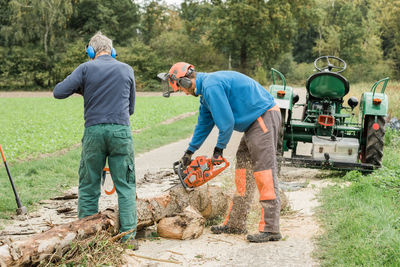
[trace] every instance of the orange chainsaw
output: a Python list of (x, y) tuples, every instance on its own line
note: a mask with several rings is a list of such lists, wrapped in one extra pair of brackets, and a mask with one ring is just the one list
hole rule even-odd
[(181, 162), (175, 162), (173, 165), (174, 172), (178, 175), (181, 183), (185, 189), (190, 189), (201, 186), (218, 175), (229, 166), (229, 162), (225, 158), (221, 157), (217, 159), (210, 159), (205, 156), (198, 156), (192, 160), (190, 164), (185, 168)]

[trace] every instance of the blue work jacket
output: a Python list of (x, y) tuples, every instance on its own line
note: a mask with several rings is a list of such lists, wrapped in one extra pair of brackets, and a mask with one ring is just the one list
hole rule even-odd
[(200, 95), (200, 103), (198, 121), (191, 141), (187, 149), (193, 152), (199, 149), (215, 125), (219, 130), (219, 134), (217, 144), (218, 148), (225, 149), (229, 141), (234, 130), (241, 132), (245, 132), (256, 119), (269, 109), (275, 105), (274, 99), (271, 94), (256, 81), (245, 75), (234, 71), (219, 71), (211, 73), (197, 73), (196, 80), (196, 95)]

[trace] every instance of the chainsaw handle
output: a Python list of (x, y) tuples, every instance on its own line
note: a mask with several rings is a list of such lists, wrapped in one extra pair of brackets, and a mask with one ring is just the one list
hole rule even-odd
[(219, 165), (223, 163), (227, 163), (226, 159), (221, 156), (220, 156), (217, 158), (212, 157), (211, 160), (212, 165)]

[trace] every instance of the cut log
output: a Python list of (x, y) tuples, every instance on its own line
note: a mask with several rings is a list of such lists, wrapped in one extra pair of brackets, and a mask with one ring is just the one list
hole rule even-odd
[[(82, 239), (95, 234), (102, 230), (117, 232), (118, 226), (118, 213), (116, 209), (107, 209), (106, 211), (66, 224), (56, 226), (42, 233), (30, 237), (26, 239), (7, 243), (0, 246), (0, 267), (7, 266), (36, 265), (42, 260), (50, 258), (55, 253), (60, 256), (64, 254), (69, 248), (71, 242), (78, 239)], [(188, 192), (181, 186), (177, 186), (164, 195), (154, 198), (137, 200), (138, 222), (138, 230), (158, 222), (165, 217), (170, 217), (181, 212), (190, 205), (199, 211), (204, 217), (209, 218), (226, 212), (229, 199), (219, 187), (205, 185), (192, 191)]]
[(66, 224), (61, 225), (54, 227), (49, 230), (24, 240), (20, 240), (0, 246), (0, 266), (11, 266), (34, 265), (56, 253), (56, 254), (61, 255), (68, 249), (71, 241), (78, 239), (82, 239), (95, 234), (101, 230), (107, 230), (112, 232), (116, 232), (116, 226), (118, 219), (117, 213), (111, 209), (107, 209), (106, 211)]
[(184, 211), (176, 216), (172, 217), (167, 217), (160, 220), (157, 225), (157, 232), (161, 237), (168, 238), (184, 240), (198, 238), (202, 234), (206, 220), (196, 209), (189, 205)]
[(151, 225), (165, 217), (169, 217), (181, 213), (184, 209), (190, 205), (200, 212), (206, 219), (224, 215), (227, 210), (230, 198), (222, 190), (222, 189), (216, 186), (204, 185), (192, 191), (187, 191), (181, 186), (177, 186), (173, 188), (167, 193), (158, 197), (143, 200), (139, 199), (137, 203), (138, 221), (138, 225), (137, 229), (139, 230)]
[[(0, 245), (0, 266), (10, 266), (37, 265), (42, 259), (48, 259), (54, 254), (61, 256), (68, 250), (72, 241), (86, 238), (95, 234), (102, 230), (109, 231), (114, 234), (119, 230), (118, 213), (116, 209), (108, 209), (103, 212), (66, 224), (56, 226), (42, 233), (32, 236), (26, 239), (10, 242)], [(137, 230), (143, 229), (144, 227), (152, 225), (167, 217), (171, 217), (181, 213), (190, 205), (195, 209), (205, 218), (211, 218), (223, 215), (226, 213), (230, 197), (225, 194), (221, 188), (209, 185), (205, 185), (188, 192), (182, 187), (178, 186), (172, 189), (167, 193), (159, 197), (148, 199), (137, 199), (138, 224)], [(201, 234), (200, 230), (191, 229), (191, 232), (183, 232), (180, 238), (183, 239), (194, 237)]]

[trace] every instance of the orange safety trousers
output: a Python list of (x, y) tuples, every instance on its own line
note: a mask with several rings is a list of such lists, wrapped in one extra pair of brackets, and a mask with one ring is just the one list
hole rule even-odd
[(267, 111), (256, 120), (243, 135), (236, 154), (235, 180), (236, 190), (228, 211), (228, 214), (224, 222), (226, 226), (246, 230), (246, 223), (249, 209), (255, 193), (255, 188), (257, 188), (259, 193), (259, 201), (261, 205), (261, 217), (258, 228), (260, 232), (266, 232), (279, 233), (280, 206), (281, 207), (279, 195), (277, 172), (278, 171), (276, 154), (278, 137), (281, 124), (281, 115), (279, 107), (277, 105)]

